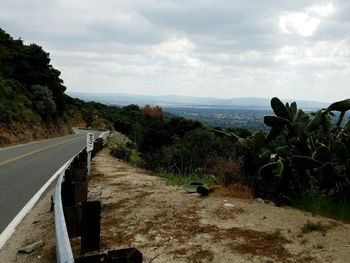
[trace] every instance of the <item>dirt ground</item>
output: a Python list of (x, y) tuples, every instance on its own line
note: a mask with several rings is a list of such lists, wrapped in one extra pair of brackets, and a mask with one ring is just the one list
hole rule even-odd
[[(145, 262), (216, 262), (221, 263), (230, 262), (260, 262), (264, 263), (279, 262), (350, 262), (350, 225), (326, 218), (312, 215), (308, 212), (286, 207), (277, 207), (248, 200), (233, 198), (222, 187), (214, 187), (214, 191), (207, 197), (202, 197), (196, 194), (187, 194), (181, 187), (167, 186), (163, 179), (149, 174), (143, 170), (132, 166), (109, 155), (109, 151), (105, 149), (94, 158), (92, 165), (92, 176), (89, 182), (89, 200), (98, 200), (102, 201), (101, 224), (101, 252), (120, 248), (135, 247), (141, 251)], [(55, 255), (53, 213), (49, 213), (51, 189), (40, 201), (19, 226), (16, 232), (0, 252), (0, 262), (55, 262)], [(45, 245), (29, 255), (17, 254), (17, 249), (26, 244), (40, 239), (44, 241)], [(324, 233), (316, 232), (301, 234), (301, 228), (308, 221), (322, 224), (328, 230)], [(78, 238), (71, 241), (75, 255), (79, 256), (80, 247)]]

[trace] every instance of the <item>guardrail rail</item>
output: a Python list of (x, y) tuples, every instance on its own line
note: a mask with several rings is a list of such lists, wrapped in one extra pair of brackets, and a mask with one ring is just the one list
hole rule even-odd
[[(99, 249), (100, 243), (99, 237), (100, 233), (100, 224), (96, 225), (96, 220), (100, 218), (100, 203), (97, 201), (87, 202), (87, 157), (86, 148), (85, 148), (66, 163), (64, 168), (58, 178), (55, 189), (54, 208), (55, 216), (56, 256), (58, 263), (71, 263), (75, 262), (69, 238), (73, 236), (82, 236), (81, 243), (81, 250), (82, 254), (86, 252)], [(92, 156), (102, 149), (105, 144), (110, 133), (109, 131), (104, 131), (95, 141)], [(89, 228), (91, 224), (98, 228), (96, 231), (92, 231)]]

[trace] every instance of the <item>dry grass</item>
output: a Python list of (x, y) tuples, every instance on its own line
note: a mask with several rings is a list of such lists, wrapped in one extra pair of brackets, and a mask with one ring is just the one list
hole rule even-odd
[(254, 198), (253, 192), (249, 187), (244, 185), (240, 183), (233, 183), (235, 184), (231, 184), (226, 187), (219, 185), (217, 185), (213, 187), (214, 193), (216, 195), (231, 197), (249, 200), (253, 200)]
[(207, 173), (215, 175), (218, 184), (222, 184), (226, 186), (240, 179), (240, 166), (239, 162), (235, 159), (230, 159), (219, 157), (214, 157), (209, 163), (207, 169), (206, 168)]
[(332, 222), (328, 224), (324, 224), (320, 222), (315, 222), (307, 221), (301, 228), (301, 234), (307, 234), (313, 232), (321, 232), (324, 236), (328, 230), (338, 226), (341, 224), (334, 222)]

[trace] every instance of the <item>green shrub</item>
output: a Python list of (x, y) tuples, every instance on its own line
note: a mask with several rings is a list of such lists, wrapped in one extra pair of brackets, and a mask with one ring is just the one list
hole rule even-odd
[(173, 144), (169, 146), (163, 148), (162, 153), (162, 157), (163, 155), (161, 166), (168, 172), (174, 174), (178, 174), (182, 176), (187, 176), (193, 174), (196, 170), (201, 169), (206, 169), (206, 165), (209, 163), (209, 159), (213, 156), (215, 156), (215, 142), (216, 144), (215, 136), (211, 132), (204, 130), (198, 129), (187, 133), (183, 138), (178, 140)]
[(112, 147), (114, 148), (110, 151), (111, 155), (119, 159), (126, 161), (130, 161), (130, 157), (132, 154), (132, 150), (127, 147), (123, 145), (119, 145), (114, 147)]
[(132, 163), (134, 165), (139, 166), (143, 166), (144, 164), (139, 152), (138, 153), (137, 149), (131, 149), (131, 152), (129, 158), (130, 163)]

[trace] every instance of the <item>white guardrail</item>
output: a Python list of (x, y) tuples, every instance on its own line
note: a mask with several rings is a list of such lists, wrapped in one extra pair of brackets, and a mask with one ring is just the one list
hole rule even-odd
[[(61, 168), (62, 170), (59, 175), (58, 178), (55, 189), (54, 208), (55, 227), (56, 245), (56, 257), (58, 263), (74, 263), (74, 258), (70, 242), (67, 228), (63, 209), (61, 192), (63, 191), (61, 187), (64, 180), (65, 171), (71, 164), (77, 156), (83, 152), (85, 148), (72, 158), (65, 164)], [(103, 138), (103, 145), (105, 145), (107, 141), (108, 136), (111, 134), (109, 130), (101, 133), (97, 138)]]
[(65, 168), (59, 176), (56, 184), (55, 193), (54, 207), (55, 215), (55, 225), (56, 247), (56, 257), (58, 263), (73, 263), (74, 259), (70, 243), (67, 229), (64, 215), (61, 194), (61, 187), (66, 168), (69, 166), (75, 157), (68, 162)]

